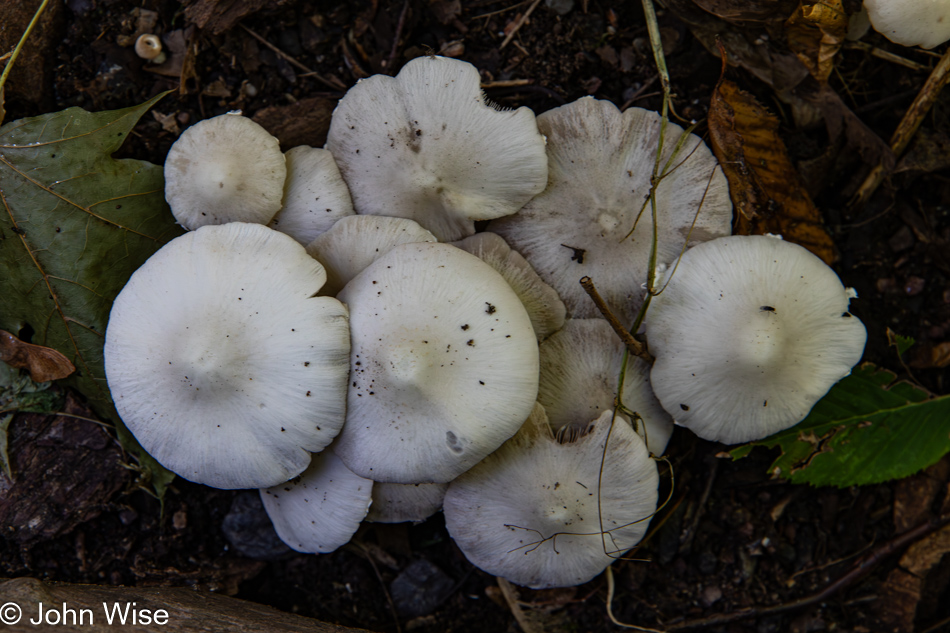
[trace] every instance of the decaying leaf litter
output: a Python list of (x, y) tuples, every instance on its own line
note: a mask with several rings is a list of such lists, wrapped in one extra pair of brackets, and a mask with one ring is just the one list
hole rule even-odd
[[(865, 41), (926, 68), (914, 73), (845, 43), (824, 85), (783, 46), (787, 19), (799, 7), (704, 1), (700, 3), (669, 2), (671, 9), (660, 16), (678, 115), (701, 121), (719, 75), (719, 62), (695, 41), (717, 31), (741, 66), (726, 75), (780, 119), (778, 131), (840, 254), (838, 269), (861, 297), (854, 310), (878, 335), (870, 337), (868, 358), (887, 368), (900, 369), (882, 331), (888, 326), (918, 342), (903, 355), (915, 377), (934, 393), (946, 393), (939, 365), (947, 320), (946, 219), (939, 207), (946, 188), (939, 174), (916, 168), (893, 179), (894, 191), (880, 191), (860, 213), (846, 205), (862, 177), (861, 164), (887, 164), (886, 142), (936, 59), (871, 37)], [(176, 36), (188, 95), (167, 106), (164, 101), (135, 129), (125, 154), (159, 164), (179, 127), (235, 107), (279, 123), (295, 99), (333, 99), (358, 76), (397, 67), (416, 53), (459, 51), (482, 70), (489, 96), (506, 106), (529, 105), (538, 112), (586, 94), (655, 109), (661, 106), (642, 15), (636, 3), (575, 8), (561, 17), (540, 4), (523, 20), (531, 4), (447, 3), (342, 7), (329, 11), (306, 4), (267, 8), (243, 25), (284, 53), (283, 58), (234, 23), (241, 13), (263, 3), (236, 3), (229, 14), (216, 13), (214, 1), (192, 4), (192, 19), (206, 31), (190, 33), (165, 5), (156, 3), (158, 31)], [(850, 563), (806, 573), (915, 525), (901, 523), (910, 497), (917, 506), (926, 495), (908, 495), (902, 486), (818, 491), (818, 506), (797, 489), (768, 482), (762, 475), (772, 459), (760, 451), (735, 464), (711, 460), (716, 448), (678, 436), (677, 491), (662, 526), (640, 554), (656, 562), (619, 564), (614, 609), (620, 620), (658, 626), (685, 612), (696, 616), (778, 604), (816, 593), (849, 568)], [(454, 556), (437, 524), (408, 529), (370, 528), (358, 537), (373, 553), (373, 565), (348, 552), (248, 567), (242, 557), (222, 555), (225, 541), (218, 528), (232, 496), (178, 482), (167, 498), (164, 516), (141, 492), (116, 499), (97, 521), (112, 530), (103, 535), (90, 525), (32, 548), (28, 561), (4, 545), (5, 568), (12, 574), (36, 574), (37, 561), (63, 560), (57, 578), (101, 582), (195, 582), (234, 588), (244, 578), (242, 595), (300, 609), (324, 619), (381, 630), (395, 628), (387, 606), (376, 599), (380, 580), (414, 582), (404, 571), (412, 556), (426, 558), (462, 585), (432, 614), (417, 614), (420, 626), (483, 629), (486, 621), (504, 628), (511, 615), (485, 598), (499, 598), (492, 581)], [(7, 91), (8, 121), (80, 104), (91, 110), (134, 106), (177, 82), (143, 68), (117, 41), (133, 36), (143, 16), (119, 2), (106, 8), (78, 2), (57, 8), (69, 19), (62, 57), (71, 45), (76, 53), (56, 73), (48, 103), (32, 105)], [(834, 606), (758, 622), (757, 627), (874, 629), (875, 616), (847, 603), (875, 593), (873, 581), (840, 595)], [(531, 597), (541, 607), (559, 609), (587, 631), (608, 627), (603, 606), (606, 589), (602, 578), (580, 588)], [(945, 618), (932, 595), (919, 592), (903, 595), (902, 627), (916, 616), (924, 629)], [(932, 138), (944, 128), (939, 99), (919, 138)], [(125, 550), (109, 537), (133, 530), (154, 534)], [(285, 590), (288, 576), (325, 585), (308, 594)], [(921, 573), (921, 563), (902, 562), (899, 568)], [(818, 129), (795, 127), (810, 114)], [(277, 133), (319, 136), (319, 129)], [(930, 479), (946, 480), (937, 467)]]

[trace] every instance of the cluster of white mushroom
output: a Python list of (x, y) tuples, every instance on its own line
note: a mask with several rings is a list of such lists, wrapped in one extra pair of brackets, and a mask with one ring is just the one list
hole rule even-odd
[[(680, 265), (647, 314), (646, 333), (656, 364), (624, 355), (624, 347), (577, 284), (590, 275), (620, 317), (630, 321), (643, 303), (654, 233), (652, 210), (644, 213), (662, 120), (654, 113), (586, 98), (536, 117), (527, 109), (501, 111), (484, 102), (477, 71), (465, 62), (429, 56), (412, 61), (394, 78), (380, 76), (361, 81), (342, 99), (333, 117), (326, 149), (295, 148), (282, 155), (274, 139), (238, 113), (203, 121), (185, 131), (166, 159), (166, 196), (176, 217), (190, 232), (168, 244), (135, 273), (113, 307), (104, 350), (108, 380), (118, 412), (146, 451), (185, 479), (223, 488), (258, 488), (280, 537), (299, 552), (329, 552), (348, 541), (362, 520), (418, 522), (443, 507), (449, 532), (469, 559), (484, 570), (534, 588), (584, 583), (640, 541), (656, 508), (659, 477), (653, 456), (663, 454), (675, 420), (711, 440), (742, 441), (793, 425), (862, 355), (865, 329), (847, 313), (848, 294), (832, 271), (802, 248), (770, 238), (730, 238), (731, 206), (725, 181), (706, 145), (668, 123), (660, 162), (667, 173), (656, 191), (656, 251), (660, 262)], [(477, 220), (493, 220), (487, 232), (474, 234)]]

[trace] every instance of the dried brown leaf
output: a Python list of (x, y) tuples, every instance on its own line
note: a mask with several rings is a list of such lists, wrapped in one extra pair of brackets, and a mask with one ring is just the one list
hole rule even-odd
[(8, 332), (0, 329), (0, 360), (17, 369), (27, 369), (33, 382), (46, 382), (67, 377), (75, 371), (75, 366), (66, 356), (54, 349), (24, 342)]
[(778, 19), (783, 20), (787, 18), (793, 6), (793, 2), (786, 0), (692, 0), (696, 5), (708, 12), (726, 21), (738, 21), (742, 22), (751, 21), (766, 21)]
[(822, 223), (821, 215), (808, 194), (789, 158), (784, 144), (778, 133), (779, 120), (758, 103), (753, 96), (739, 89), (734, 83), (722, 80), (712, 95), (708, 121), (713, 149), (729, 182), (733, 203), (737, 210), (737, 234), (777, 233), (792, 242), (802, 245), (830, 264), (836, 257), (833, 243)]
[(803, 2), (787, 22), (786, 27), (787, 42), (790, 48), (808, 69), (812, 76), (822, 83), (826, 83), (834, 67), (834, 59), (848, 31), (848, 17), (840, 0), (822, 0), (818, 2)]
[(300, 145), (308, 145), (312, 147), (321, 147), (325, 144), (331, 116), (336, 102), (324, 98), (315, 97), (303, 99), (288, 106), (271, 106), (258, 111), (252, 119), (280, 140), (280, 146), (286, 149)]
[(229, 29), (246, 17), (264, 8), (275, 8), (284, 4), (289, 0), (198, 0), (185, 9), (185, 15), (188, 20), (203, 30), (215, 35), (219, 34)]

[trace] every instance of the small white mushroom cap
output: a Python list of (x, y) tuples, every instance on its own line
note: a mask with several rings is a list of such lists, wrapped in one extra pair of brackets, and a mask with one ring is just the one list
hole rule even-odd
[(331, 228), (307, 245), (307, 252), (324, 266), (327, 272), (327, 282), (321, 294), (335, 295), (353, 278), (377, 259), (399, 244), (417, 242), (437, 242), (436, 238), (414, 221), (402, 218), (355, 215), (340, 219)]
[(769, 236), (733, 236), (704, 243), (686, 251), (666, 289), (653, 300), (645, 320), (647, 340), (656, 359), (651, 375), (652, 386), (661, 403), (679, 422), (703, 438), (730, 444), (760, 439), (793, 425), (803, 419), (819, 399), (861, 359), (866, 339), (864, 324), (847, 312), (851, 295), (831, 268), (803, 247)]
[(539, 341), (543, 340), (562, 327), (565, 320), (565, 307), (554, 288), (542, 280), (527, 261), (518, 253), (510, 248), (503, 238), (496, 234), (488, 232), (481, 232), (453, 244), (480, 258), (502, 275), (519, 296), (527, 311)]
[(354, 474), (330, 449), (314, 456), (310, 466), (303, 474), (290, 481), (260, 491), (261, 499), (278, 535), (285, 544), (297, 551), (308, 553), (325, 553), (332, 552), (348, 542), (355, 533), (370, 507), (373, 482)]
[(164, 167), (165, 196), (178, 223), (190, 231), (204, 225), (234, 222), (269, 223), (280, 208), (286, 172), (285, 158), (280, 150), (278, 140), (257, 123), (239, 113), (229, 113), (198, 122), (184, 131), (168, 152)]
[(408, 484), (374, 483), (373, 490), (373, 503), (366, 517), (366, 521), (383, 523), (420, 522), (435, 514), (441, 507), (448, 484)]
[(336, 220), (355, 214), (349, 192), (331, 153), (327, 149), (298, 146), (285, 152), (287, 175), (284, 185), (282, 207), (270, 223), (270, 227), (289, 235), (305, 246), (333, 226)]
[(538, 345), (526, 311), (515, 293), (495, 270), (477, 258), (451, 245), (436, 243), (413, 243), (397, 246), (350, 281), (337, 297), (350, 308), (352, 349), (346, 423), (333, 449), (355, 473), (385, 483), (446, 483), (465, 471), (513, 435), (530, 413), (538, 392)]
[[(614, 407), (624, 351), (624, 346), (608, 323), (602, 319), (569, 319), (563, 328), (540, 344), (540, 360), (541, 368), (538, 401), (543, 405), (553, 429), (557, 430), (565, 426), (583, 429), (603, 411)], [(650, 365), (641, 359), (630, 355), (627, 362), (622, 401), (625, 407), (639, 415), (645, 428), (639, 429), (651, 452), (656, 455), (662, 455), (672, 434), (673, 420), (655, 397), (650, 384)]]
[(447, 530), (468, 560), (481, 569), (520, 585), (536, 588), (571, 586), (586, 583), (641, 540), (657, 505), (658, 471), (641, 438), (625, 422), (615, 422), (611, 431), (611, 411), (604, 411), (587, 433), (560, 443), (555, 440), (539, 405), (519, 433), (486, 459), (450, 484), (443, 503)]
[[(549, 179), (547, 188), (513, 216), (494, 221), (488, 226), (527, 259), (540, 276), (556, 289), (573, 319), (601, 316), (578, 282), (584, 276), (590, 276), (601, 294), (622, 323), (630, 325), (641, 304), (652, 239), (652, 216), (647, 199), (658, 145), (661, 117), (655, 112), (633, 107), (622, 113), (612, 103), (586, 97), (538, 116), (538, 125), (548, 142)], [(656, 192), (658, 225), (658, 263), (669, 263), (677, 257), (689, 237), (690, 244), (730, 234), (732, 207), (725, 178), (714, 157), (698, 136), (691, 134), (677, 154)], [(661, 166), (669, 160), (684, 131), (670, 122), (666, 128)], [(623, 239), (633, 228), (642, 209), (634, 234)]]
[(334, 298), (314, 297), (325, 279), (323, 269), (292, 238), (257, 224), (231, 223), (204, 227), (169, 242), (134, 273), (113, 304), (104, 349), (107, 380), (118, 413), (145, 450), (167, 468), (186, 479), (219, 488), (260, 488), (286, 481), (302, 472), (310, 462), (310, 454), (326, 447), (343, 426), (349, 358), (349, 338), (346, 307)]
[(874, 29), (892, 41), (905, 46), (920, 46), (927, 49), (937, 46), (950, 39), (950, 0), (865, 0), (864, 5)]
[(487, 104), (481, 91), (479, 73), (471, 64), (448, 58), (426, 56), (408, 62), (395, 78), (379, 75), (363, 79), (347, 92), (333, 113), (327, 142), (351, 191), (357, 213), (414, 218), (441, 241), (452, 241), (474, 233), (474, 221), (491, 219), (511, 214), (544, 188), (548, 174), (543, 140), (531, 109), (499, 110)]

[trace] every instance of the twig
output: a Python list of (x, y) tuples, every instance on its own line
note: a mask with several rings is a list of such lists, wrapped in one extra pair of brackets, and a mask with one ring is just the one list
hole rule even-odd
[(524, 14), (519, 18), (505, 38), (499, 48), (499, 50), (504, 48), (512, 39), (524, 24), (528, 18), (539, 4), (541, 0), (534, 0), (534, 1)]
[(645, 348), (641, 342), (631, 335), (612, 312), (609, 307), (596, 289), (590, 277), (584, 275), (579, 282), (601, 313), (621, 339), (630, 353), (652, 364), (654, 360), (652, 356)]
[(319, 73), (309, 68), (292, 57), (243, 24), (239, 24), (247, 33), (292, 65), (305, 72), (308, 77), (312, 77), (318, 81), (337, 90), (341, 90), (345, 91), (347, 88), (343, 83), (338, 80), (325, 78)]
[(640, 98), (647, 89), (654, 84), (659, 77), (659, 75), (655, 75), (648, 80), (621, 106), (620, 110), (624, 111)]
[[(891, 138), (890, 145), (895, 157), (899, 157), (907, 147), (939, 94), (950, 79), (950, 49), (947, 50), (931, 73), (917, 97), (908, 109)], [(851, 206), (858, 208), (863, 207), (883, 181), (888, 176), (888, 169), (881, 164), (877, 164), (870, 172), (858, 190), (851, 202)]]
[(865, 51), (878, 58), (917, 71), (925, 70), (929, 67), (913, 61), (890, 52), (870, 45), (864, 42), (857, 41), (853, 42), (849, 42), (844, 46), (849, 49), (855, 49)]
[(481, 83), (481, 89), (486, 90), (486, 89), (505, 88), (526, 86), (534, 83), (534, 79), (514, 79), (510, 80), (499, 80)]
[(612, 605), (615, 592), (615, 583), (611, 566), (606, 567), (607, 593), (607, 599), (606, 604), (608, 616), (612, 623), (623, 628), (627, 628), (646, 633), (662, 633), (664, 632), (631, 624), (624, 623), (618, 620), (614, 615), (612, 609)]
[(385, 62), (385, 68), (390, 69), (394, 63), (398, 50), (398, 46), (409, 8), (409, 0), (405, 0), (404, 4), (399, 16), (396, 27), (392, 47), (388, 58)]
[(3, 94), (3, 89), (14, 64), (24, 45), (50, 0), (43, 0), (14, 49), (7, 62), (0, 77), (0, 123), (2, 123), (4, 113), (2, 100)]
[(749, 619), (776, 615), (805, 608), (827, 600), (836, 593), (851, 586), (871, 572), (873, 568), (885, 558), (906, 546), (950, 524), (950, 514), (946, 514), (923, 523), (883, 544), (855, 563), (851, 570), (816, 594), (788, 603), (762, 608), (753, 607), (748, 609), (727, 614), (721, 614), (683, 622), (665, 627), (668, 633), (696, 629), (704, 629)]

